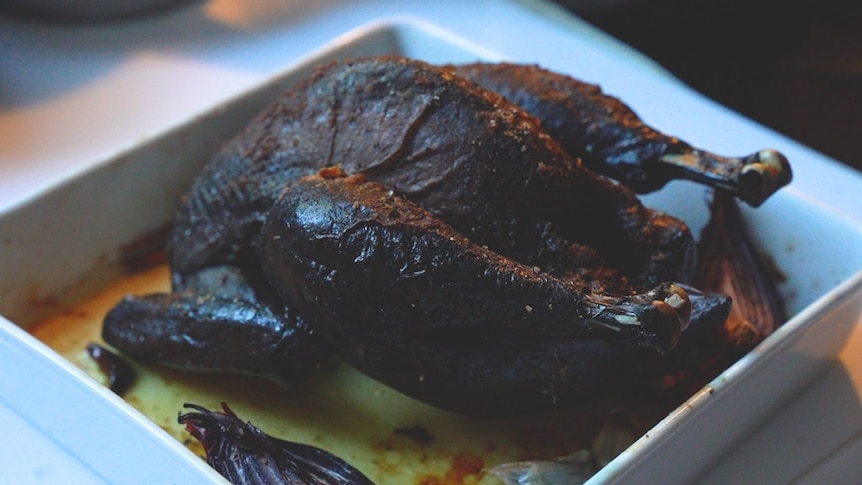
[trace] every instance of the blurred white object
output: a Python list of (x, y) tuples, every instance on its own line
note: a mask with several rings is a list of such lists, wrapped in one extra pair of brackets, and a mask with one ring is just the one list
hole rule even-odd
[(155, 13), (177, 5), (188, 3), (193, 0), (0, 0), (0, 9), (36, 19), (43, 19), (55, 21), (73, 21), (77, 22), (110, 21), (133, 18), (141, 15)]

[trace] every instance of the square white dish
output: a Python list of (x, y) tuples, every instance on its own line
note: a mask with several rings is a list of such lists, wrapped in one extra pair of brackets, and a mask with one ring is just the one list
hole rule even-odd
[[(211, 152), (286, 87), (308, 74), (314, 65), (325, 60), (381, 54), (400, 54), (438, 63), (499, 59), (494, 53), (456, 37), (432, 25), (409, 20), (382, 21), (342, 36), (303, 62), (249, 92), (146, 141), (138, 147), (108, 159), (87, 172), (0, 216), (0, 266), (6, 270), (0, 279), (0, 313), (22, 328), (58, 309), (66, 301), (82, 297), (119, 275), (120, 261), (128, 245), (164, 227), (171, 219), (182, 193)], [(691, 479), (716, 462), (729, 446), (770, 416), (771, 412), (839, 356), (862, 312), (862, 228), (790, 189), (782, 191), (760, 209), (745, 211), (746, 220), (757, 242), (788, 278), (780, 287), (793, 317), (783, 328), (657, 426), (592, 480), (599, 483), (649, 477), (672, 483)], [(175, 453), (189, 463), (170, 465), (202, 473), (192, 454), (178, 451), (173, 439), (154, 426), (143, 424), (139, 413), (94, 385), (69, 363), (3, 321), (6, 342), (61, 370), (52, 372), (80, 390), (83, 395), (70, 398), (100, 403), (86, 419), (98, 421), (100, 406), (113, 408), (127, 427), (141, 427), (157, 446)], [(696, 231), (706, 218), (705, 202), (680, 204), (680, 200), (703, 202), (703, 190), (680, 182), (646, 198), (647, 203), (686, 219)], [(18, 410), (27, 407), (27, 399), (38, 399), (17, 379), (18, 373), (9, 373), (0, 389), (0, 397), (13, 392), (21, 398), (12, 404)]]

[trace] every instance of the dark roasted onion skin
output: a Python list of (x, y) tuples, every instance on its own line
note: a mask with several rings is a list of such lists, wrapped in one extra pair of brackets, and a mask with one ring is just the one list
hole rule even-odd
[(86, 348), (88, 355), (98, 364), (100, 368), (107, 376), (109, 389), (119, 396), (123, 396), (135, 381), (136, 375), (134, 368), (127, 362), (118, 355), (110, 351), (101, 345), (91, 341)]
[(722, 339), (737, 348), (744, 350), (751, 349), (784, 323), (786, 319), (785, 309), (775, 281), (776, 268), (770, 271), (747, 232), (740, 210), (734, 199), (724, 192), (715, 191), (710, 208), (710, 219), (702, 234), (698, 245), (699, 263), (695, 277), (695, 285), (706, 291), (721, 292), (733, 298), (733, 307), (720, 332)]
[(222, 403), (223, 413), (208, 410), (200, 406), (188, 403), (183, 406), (197, 411), (179, 415), (178, 422), (185, 425), (187, 431), (200, 441), (206, 453), (208, 464), (234, 485), (254, 484), (265, 485), (271, 484), (286, 485), (374, 485), (371, 480), (343, 460), (328, 452), (312, 446), (281, 440), (268, 435), (250, 423), (243, 423), (230, 409), (226, 403)]

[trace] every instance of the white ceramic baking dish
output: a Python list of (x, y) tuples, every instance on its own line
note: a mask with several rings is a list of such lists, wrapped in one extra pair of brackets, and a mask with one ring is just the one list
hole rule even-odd
[[(431, 25), (410, 19), (384, 20), (349, 33), (259, 87), (144, 141), (137, 147), (107, 159), (90, 170), (0, 215), (0, 311), (8, 320), (0, 320), (0, 361), (4, 369), (0, 382), (0, 412), (20, 417), (21, 432), (56, 444), (84, 469), (109, 482), (129, 483), (116, 464), (134, 460), (136, 467), (163, 473), (147, 483), (168, 483), (162, 477), (175, 477), (176, 484), (219, 480), (170, 434), (129, 405), (109, 393), (77, 367), (21, 330), (100, 290), (120, 275), (120, 262), (130, 246), (167, 226), (186, 188), (211, 152), (286, 87), (308, 74), (315, 64), (329, 59), (395, 53), (439, 63), (499, 59), (497, 55)], [(813, 378), (838, 363), (862, 312), (862, 227), (795, 191), (791, 185), (756, 210), (744, 209), (745, 221), (758, 244), (787, 278), (779, 286), (792, 317), (778, 332), (667, 417), (592, 479), (596, 483), (677, 483), (691, 480), (719, 466), (731, 447), (777, 415)], [(674, 183), (644, 200), (686, 220), (696, 231), (703, 226), (707, 215), (704, 191), (689, 183)], [(797, 475), (813, 470), (813, 463), (799, 465)], [(710, 123), (700, 117), (691, 123)]]

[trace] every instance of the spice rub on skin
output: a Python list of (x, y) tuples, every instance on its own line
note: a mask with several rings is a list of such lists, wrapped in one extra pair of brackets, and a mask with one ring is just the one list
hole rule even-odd
[[(132, 356), (184, 367), (267, 374), (286, 381), (297, 381), (317, 358), (333, 350), (369, 374), (406, 393), (445, 408), (472, 414), (511, 414), (572, 404), (609, 386), (637, 379), (640, 360), (669, 352), (687, 324), (724, 319), (730, 302), (723, 295), (698, 296), (674, 282), (687, 282), (694, 267), (694, 240), (683, 222), (644, 207), (631, 190), (583, 167), (543, 131), (538, 120), (497, 94), (481, 88), (445, 69), (406, 59), (387, 57), (326, 65), (281, 98), (214, 156), (184, 199), (169, 241), (173, 293), (126, 298), (105, 318), (104, 339)], [(238, 314), (234, 325), (229, 314), (211, 309), (228, 301)], [(208, 332), (213, 314), (228, 333)], [(184, 347), (203, 359), (182, 358)], [(195, 303), (197, 311), (171, 311)], [(247, 318), (258, 311), (266, 319)]]

